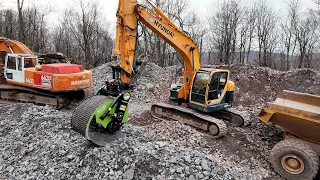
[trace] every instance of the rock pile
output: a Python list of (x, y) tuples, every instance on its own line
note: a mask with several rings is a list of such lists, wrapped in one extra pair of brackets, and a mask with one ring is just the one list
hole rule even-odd
[[(274, 173), (269, 163), (269, 153), (274, 144), (281, 140), (281, 130), (271, 125), (264, 125), (255, 118), (257, 114), (266, 102), (274, 100), (283, 89), (312, 93), (320, 95), (320, 72), (306, 69), (289, 72), (280, 72), (265, 68), (259, 68), (248, 66), (233, 65), (226, 68), (231, 70), (231, 78), (236, 84), (235, 110), (239, 111), (249, 122), (247, 127), (236, 128), (228, 124), (229, 132), (225, 138), (214, 139), (208, 134), (177, 122), (155, 120), (151, 116), (149, 110), (152, 103), (168, 101), (170, 84), (176, 71), (175, 67), (162, 68), (150, 62), (132, 92), (133, 97), (129, 106), (130, 114), (129, 123), (124, 126), (117, 139), (106, 146), (101, 148), (95, 147), (71, 129), (70, 120), (72, 110), (57, 111), (47, 106), (37, 106), (29, 104), (0, 104), (0, 179), (35, 179), (45, 177), (49, 179), (150, 179), (158, 180), (163, 179), (184, 179), (188, 180), (201, 179), (282, 179)], [(93, 69), (93, 86), (92, 90), (96, 93), (104, 84), (106, 80), (111, 78), (111, 62)]]
[(112, 70), (110, 66), (113, 64), (117, 63), (115, 62), (110, 62), (105, 64), (104, 64), (91, 70), (93, 75), (92, 79), (93, 81), (93, 86), (92, 86), (94, 93), (97, 93), (99, 89), (103, 87), (105, 84), (106, 80), (108, 80), (112, 78)]
[[(161, 100), (168, 99), (170, 85), (174, 78), (175, 67), (170, 67), (162, 68), (153, 63), (148, 63), (146, 66), (144, 71), (140, 78), (137, 81), (133, 90), (133, 102), (154, 102), (157, 100)], [(112, 70), (110, 65), (117, 63), (115, 62), (109, 62), (92, 70), (93, 74), (93, 89), (95, 93), (104, 85), (106, 80), (110, 80), (112, 77)]]
[(135, 179), (223, 179), (232, 179), (232, 174), (229, 173), (215, 161), (207, 158), (205, 154), (199, 152), (193, 149), (181, 147), (177, 144), (170, 143), (169, 139), (158, 135), (144, 128), (129, 124), (125, 125), (119, 134), (119, 138), (102, 148), (96, 147), (90, 144), (82, 137), (77, 133), (70, 129), (70, 112), (58, 111), (46, 106), (42, 107), (26, 104), (0, 105), (0, 133), (0, 147), (2, 152), (0, 155), (0, 179), (33, 179), (40, 178), (44, 176), (49, 179), (124, 179), (128, 180)]

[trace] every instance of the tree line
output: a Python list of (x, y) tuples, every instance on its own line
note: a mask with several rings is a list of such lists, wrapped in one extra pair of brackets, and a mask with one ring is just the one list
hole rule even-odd
[[(155, 0), (156, 5), (167, 14), (169, 18), (173, 21), (198, 42), (201, 53), (201, 60), (203, 64), (210, 64), (214, 63), (229, 64), (236, 63), (257, 65), (282, 70), (288, 70), (298, 68), (315, 68), (320, 69), (320, 12), (316, 7), (320, 5), (320, 0), (314, 0), (315, 9), (303, 11), (298, 0), (293, 0), (287, 4), (286, 11), (278, 12), (266, 1), (258, 0), (249, 5), (240, 0), (226, 0), (212, 3), (216, 5), (207, 14), (206, 20), (201, 21), (197, 13), (197, 8), (190, 7), (188, 0)], [(23, 42), (35, 52), (57, 51), (73, 59), (77, 62), (91, 68), (112, 60), (114, 37), (114, 32), (110, 32), (110, 25), (115, 26), (115, 22), (110, 23), (105, 20), (101, 9), (97, 1), (77, 0), (72, 8), (67, 8), (63, 11), (63, 15), (58, 24), (49, 26), (50, 21), (46, 18), (53, 10), (49, 4), (45, 7), (25, 6), (24, 0), (17, 0), (17, 9), (0, 9), (0, 35)], [(155, 34), (144, 26), (140, 26), (137, 53), (139, 58), (145, 57), (161, 66), (175, 65), (181, 58), (169, 44), (162, 40)]]
[[(219, 62), (228, 64), (236, 62), (239, 63), (254, 63), (260, 66), (269, 67), (282, 70), (287, 70), (297, 68), (308, 68), (315, 67), (319, 68), (319, 63), (320, 59), (319, 48), (320, 43), (319, 39), (320, 31), (319, 11), (313, 10), (301, 11), (300, 1), (294, 0), (287, 4), (286, 12), (281, 14), (277, 12), (265, 1), (257, 1), (251, 6), (243, 6), (240, 1), (231, 0), (229, 1), (224, 1), (217, 10), (214, 10), (209, 18), (210, 25), (209, 30), (209, 36), (212, 43), (211, 49), (216, 49), (216, 56)], [(315, 1), (315, 8), (319, 2)]]
[(26, 7), (24, 0), (17, 0), (17, 10), (7, 9), (0, 10), (0, 36), (2, 36), (22, 42), (28, 46), (33, 52), (49, 52), (51, 51), (63, 53), (67, 57), (72, 58), (73, 62), (85, 65), (85, 67), (90, 68), (95, 67), (111, 60), (111, 58), (113, 47), (113, 38), (109, 31), (109, 23), (103, 19), (103, 14), (97, 1), (88, 1), (82, 0), (76, 1), (72, 8), (66, 8), (63, 12), (63, 16), (56, 25), (49, 27), (50, 20), (46, 18), (53, 10), (49, 4), (45, 7), (39, 7), (35, 5)]

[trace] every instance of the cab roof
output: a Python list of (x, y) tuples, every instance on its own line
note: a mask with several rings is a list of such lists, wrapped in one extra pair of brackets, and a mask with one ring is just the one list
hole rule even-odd
[(209, 72), (216, 71), (224, 71), (225, 72), (229, 70), (222, 69), (208, 68), (201, 68), (198, 70), (203, 71)]

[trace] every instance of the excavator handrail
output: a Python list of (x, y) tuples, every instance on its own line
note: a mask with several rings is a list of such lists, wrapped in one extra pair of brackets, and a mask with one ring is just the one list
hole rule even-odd
[(31, 54), (22, 54), (10, 53), (6, 54), (8, 55), (18, 57), (27, 57), (34, 58), (38, 58), (38, 56)]

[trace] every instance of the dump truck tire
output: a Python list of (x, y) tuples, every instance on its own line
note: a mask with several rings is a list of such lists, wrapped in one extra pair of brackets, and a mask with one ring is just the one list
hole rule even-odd
[(309, 145), (306, 144), (301, 141), (297, 140), (283, 140), (274, 146), (271, 152), (271, 163), (273, 166), (274, 170), (278, 173), (284, 178), (288, 180), (299, 180), (297, 179), (312, 180), (316, 176), (319, 168), (319, 158)]

